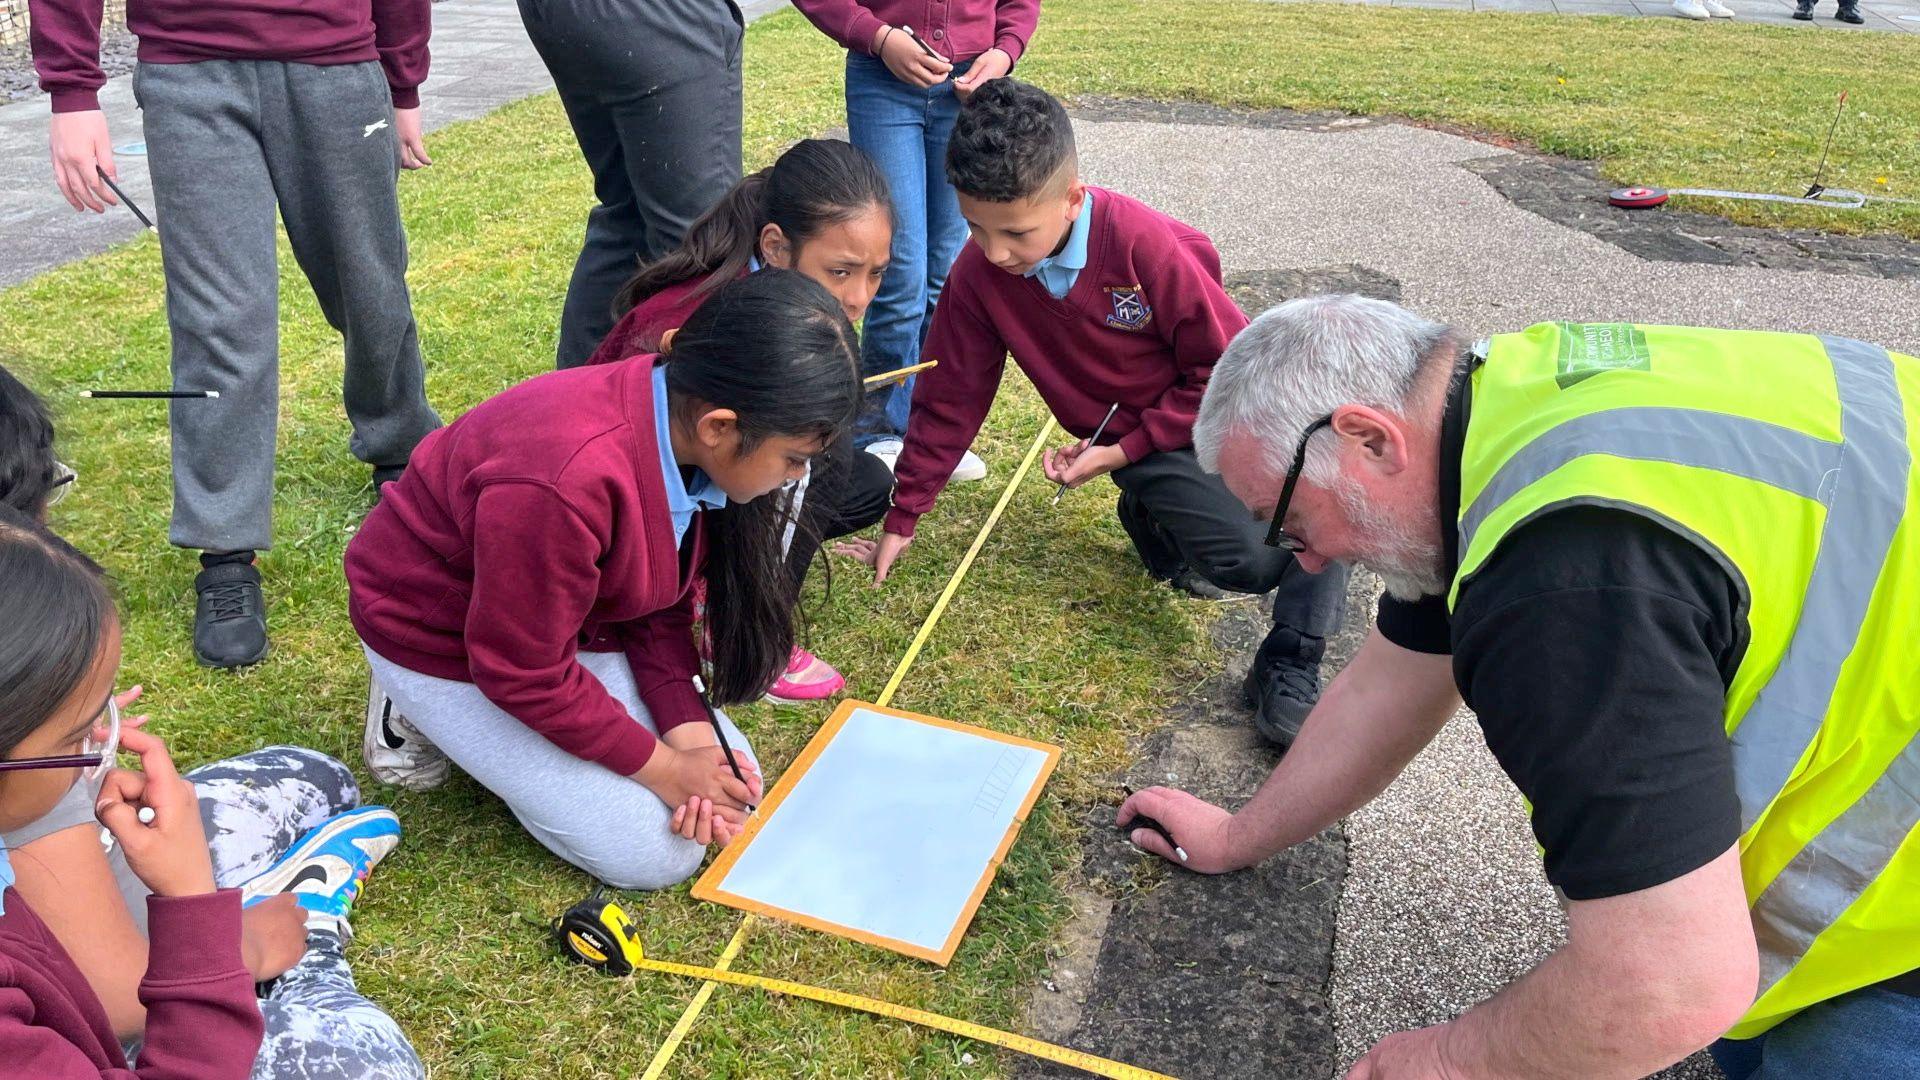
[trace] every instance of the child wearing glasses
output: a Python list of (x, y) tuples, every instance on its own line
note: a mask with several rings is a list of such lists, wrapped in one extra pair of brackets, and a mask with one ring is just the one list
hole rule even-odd
[[(1063, 427), (1082, 441), (1045, 457), (1046, 477), (1073, 488), (1109, 473), (1119, 490), (1118, 516), (1150, 575), (1209, 600), (1275, 589), (1274, 624), (1249, 673), (1245, 689), (1259, 732), (1284, 747), (1317, 699), (1323, 642), (1342, 617), (1345, 571), (1306, 574), (1287, 551), (1264, 543), (1264, 532), (1216, 476), (1201, 471), (1192, 448), (1192, 427), (1212, 367), (1247, 320), (1222, 286), (1219, 255), (1206, 235), (1119, 193), (1082, 182), (1070, 119), (1045, 91), (1010, 77), (981, 84), (962, 108), (947, 147), (946, 168), (972, 236), (947, 278), (923, 353), (939, 365), (920, 375), (897, 468), (894, 502), (878, 544), (860, 541), (839, 548), (872, 563), (883, 581), (988, 414), (1010, 352)], [(1100, 446), (1088, 441), (1112, 409)]]
[[(302, 1078), (347, 1075), (384, 1080), (412, 1080), (425, 1072), (392, 1018), (358, 994), (343, 955), (350, 909), (370, 869), (397, 844), (400, 829), (390, 810), (362, 806), (345, 766), (314, 752), (276, 746), (179, 776), (163, 743), (120, 712), (139, 692), (114, 693), (122, 643), (116, 612), (99, 567), (39, 524), (6, 508), (0, 517), (0, 655), (0, 1055), (10, 1074), (52, 1079), (102, 1076)], [(113, 768), (117, 750), (140, 756), (142, 772)]]

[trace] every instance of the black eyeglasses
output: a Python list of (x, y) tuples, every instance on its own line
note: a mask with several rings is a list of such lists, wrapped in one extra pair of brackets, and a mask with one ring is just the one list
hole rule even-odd
[(1285, 531), (1283, 524), (1297, 484), (1304, 467), (1309, 442), (1317, 432), (1330, 426), (1334, 417), (1330, 414), (1315, 421), (1306, 428), (1301, 437), (1275, 507), (1265, 542), (1266, 546), (1281, 548), (1296, 553), (1306, 549), (1305, 542)]

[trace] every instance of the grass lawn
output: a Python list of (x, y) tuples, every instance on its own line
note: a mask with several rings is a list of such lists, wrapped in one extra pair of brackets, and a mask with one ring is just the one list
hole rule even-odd
[[(1806, 182), (1836, 92), (1854, 90), (1830, 182), (1910, 197), (1920, 193), (1920, 41), (1895, 35), (1795, 32), (1759, 27), (1188, 0), (1177, 4), (1051, 0), (1023, 75), (1063, 92), (1393, 113), (1515, 136), (1554, 151), (1602, 158), (1619, 179), (1788, 191)], [(339, 351), (290, 259), (283, 256), (283, 399), (275, 550), (264, 560), (276, 651), (267, 663), (236, 675), (202, 672), (188, 654), (192, 560), (165, 547), (168, 479), (165, 414), (149, 404), (76, 402), (80, 387), (165, 385), (167, 345), (157, 245), (145, 239), (0, 294), (0, 356), (60, 409), (63, 455), (82, 475), (55, 524), (114, 570), (126, 619), (126, 683), (144, 683), (155, 725), (190, 763), (279, 740), (317, 746), (355, 764), (365, 671), (345, 618), (339, 554), (368, 503), (367, 472), (346, 454)], [(1190, 668), (1203, 660), (1202, 610), (1149, 585), (1136, 569), (1103, 484), (1047, 508), (1045, 485), (1028, 481), (896, 701), (898, 705), (1064, 743), (1069, 751), (949, 970), (763, 923), (735, 967), (853, 989), (999, 1026), (1018, 1026), (1022, 1000), (1066, 911), (1060, 884), (1076, 862), (1072, 822)], [(576, 1077), (638, 1074), (694, 987), (662, 976), (613, 981), (555, 958), (543, 924), (584, 892), (585, 877), (545, 854), (474, 784), (458, 781), (425, 796), (373, 789), (400, 812), (408, 838), (370, 884), (353, 953), (364, 990), (395, 1012), (440, 1076)], [(435, 167), (402, 182), (413, 253), (413, 295), (435, 403), (448, 418), (550, 364), (554, 327), (590, 188), (558, 105), (549, 95), (435, 136)], [(1002, 1066), (979, 1046), (825, 1008), (723, 988), (695, 1027), (670, 1076), (986, 1076)], [(979, 447), (994, 475), (949, 492), (890, 587), (875, 593), (846, 570), (816, 608), (813, 641), (865, 697), (875, 695), (1043, 418), (1023, 381), (1002, 395)], [(755, 168), (793, 139), (839, 123), (839, 53), (791, 12), (759, 23), (749, 32), (746, 157)], [(738, 921), (734, 912), (691, 901), (684, 888), (631, 900), (651, 953), (684, 962), (710, 962)], [(753, 708), (740, 717), (770, 769), (791, 758), (826, 711)], [(1821, 225), (1920, 234), (1920, 207), (1818, 216)], [(1747, 220), (1809, 223), (1816, 215), (1751, 208)]]

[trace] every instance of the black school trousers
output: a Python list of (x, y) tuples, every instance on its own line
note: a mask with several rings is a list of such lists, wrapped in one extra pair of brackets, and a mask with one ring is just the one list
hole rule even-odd
[(1110, 474), (1121, 493), (1116, 511), (1150, 575), (1168, 578), (1184, 564), (1221, 589), (1257, 595), (1274, 589), (1274, 633), (1288, 630), (1320, 639), (1331, 635), (1344, 617), (1348, 570), (1338, 563), (1315, 575), (1302, 569), (1289, 551), (1264, 544), (1268, 524), (1256, 521), (1217, 475), (1202, 470), (1191, 447), (1152, 454)]
[(592, 172), (596, 205), (588, 212), (583, 245), (572, 274), (562, 312), (555, 366), (565, 368), (582, 365), (614, 326), (613, 296), (641, 263), (657, 260), (678, 245), (691, 223), (710, 209), (742, 176), (741, 58), (745, 19), (734, 0), (518, 0), (525, 30), (551, 73), (582, 152)]

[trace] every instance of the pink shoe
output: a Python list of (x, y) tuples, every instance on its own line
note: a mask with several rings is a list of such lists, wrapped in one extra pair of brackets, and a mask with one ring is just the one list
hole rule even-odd
[(791, 653), (789, 665), (782, 677), (774, 683), (765, 696), (766, 700), (778, 704), (799, 704), (824, 700), (843, 690), (847, 681), (837, 670), (808, 651), (796, 646)]

